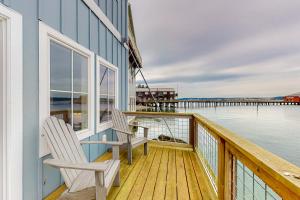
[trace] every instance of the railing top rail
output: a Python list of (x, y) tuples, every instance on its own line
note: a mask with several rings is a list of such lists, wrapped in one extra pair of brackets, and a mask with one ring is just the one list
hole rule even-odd
[(253, 163), (254, 163), (257, 171), (262, 170), (270, 174), (272, 178), (286, 186), (295, 193), (300, 196), (300, 168), (293, 164), (281, 158), (266, 150), (243, 138), (239, 136), (233, 132), (203, 117), (198, 114), (193, 114), (195, 120), (211, 132), (216, 136), (222, 139), (226, 142), (232, 147), (237, 150), (245, 157)]
[(123, 113), (127, 115), (128, 116), (132, 116), (149, 117), (166, 117), (183, 118), (193, 118), (193, 114), (191, 113), (181, 113), (165, 112), (125, 112)]

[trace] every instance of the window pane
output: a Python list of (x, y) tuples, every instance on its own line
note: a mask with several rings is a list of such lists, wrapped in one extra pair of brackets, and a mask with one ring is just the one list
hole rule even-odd
[(100, 95), (100, 123), (107, 122), (108, 120), (108, 96), (106, 95)]
[(50, 49), (50, 63), (51, 79), (50, 84), (51, 90), (71, 91), (71, 78), (72, 72), (71, 68), (72, 68), (71, 54), (71, 50), (64, 47), (52, 41), (51, 40)]
[(108, 92), (108, 68), (101, 65), (100, 68), (100, 90), (101, 94), (107, 94)]
[(108, 68), (105, 67), (101, 65), (100, 68), (100, 103), (100, 123), (108, 121)]
[(50, 92), (50, 115), (62, 119), (67, 123), (71, 124), (71, 93), (57, 92)]
[(75, 92), (79, 92), (88, 93), (88, 59), (85, 57), (75, 52), (74, 51), (73, 60), (73, 84), (74, 90)]
[(115, 72), (113, 70), (109, 70), (109, 93), (110, 97), (112, 94), (114, 97), (115, 93)]
[(73, 129), (76, 131), (83, 130), (88, 128), (88, 95), (86, 94), (81, 94), (75, 93), (77, 94), (73, 94)]
[(109, 116), (109, 120), (111, 120), (111, 116), (112, 110), (115, 106), (115, 72), (113, 70), (109, 70)]
[(112, 109), (115, 108), (115, 97), (114, 96), (110, 96), (109, 99), (109, 114), (108, 119), (111, 120), (112, 120), (112, 115), (111, 117), (112, 113)]

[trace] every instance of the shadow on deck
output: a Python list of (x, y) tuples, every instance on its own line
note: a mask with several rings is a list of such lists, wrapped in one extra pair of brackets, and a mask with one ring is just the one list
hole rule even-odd
[[(108, 196), (107, 200), (118, 199), (153, 199), (157, 200), (162, 199), (193, 199), (197, 200), (206, 199), (204, 200), (214, 199), (213, 195), (208, 187), (204, 172), (202, 169), (195, 152), (190, 149), (171, 147), (166, 147), (150, 144), (148, 157), (143, 155), (143, 148), (138, 148), (133, 151), (133, 165), (127, 165), (126, 152), (121, 152), (121, 167), (120, 171), (121, 179), (121, 183), (120, 187), (112, 187)], [(61, 186), (48, 197), (44, 200), (52, 200), (57, 199), (66, 188), (65, 186)], [(107, 160), (111, 158), (111, 153), (107, 153), (96, 160), (99, 161)]]

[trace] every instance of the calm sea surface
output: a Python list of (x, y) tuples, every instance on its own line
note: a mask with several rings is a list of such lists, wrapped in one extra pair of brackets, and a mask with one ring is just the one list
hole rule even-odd
[(181, 109), (177, 110), (180, 112), (195, 112), (219, 124), (250, 140), (256, 144), (300, 167), (300, 106), (262, 106), (258, 108), (254, 106), (244, 107), (221, 107), (213, 108)]

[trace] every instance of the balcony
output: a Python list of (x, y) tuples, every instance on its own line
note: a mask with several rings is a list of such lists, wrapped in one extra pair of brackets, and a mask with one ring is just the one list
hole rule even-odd
[[(240, 137), (228, 130), (196, 114), (144, 112), (126, 112), (127, 116), (133, 117), (140, 125), (149, 127), (150, 146), (148, 156), (144, 156), (141, 149), (134, 150), (132, 165), (127, 165), (126, 152), (121, 152), (121, 186), (112, 188), (107, 199), (221, 199), (247, 199), (270, 200), (288, 199), (293, 200), (300, 199), (300, 168)], [(62, 186), (46, 199), (56, 199), (66, 188)], [(111, 157), (111, 153), (106, 153), (97, 160), (106, 160)], [(142, 130), (136, 129), (136, 135), (143, 134)]]

